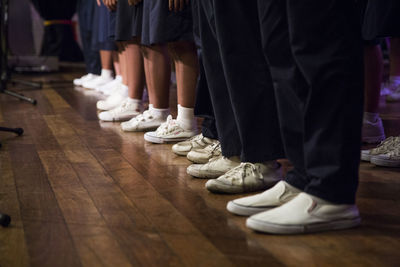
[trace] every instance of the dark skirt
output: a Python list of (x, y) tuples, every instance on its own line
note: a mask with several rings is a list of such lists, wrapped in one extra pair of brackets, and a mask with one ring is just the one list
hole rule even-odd
[(117, 50), (115, 42), (110, 36), (116, 34), (113, 32), (115, 27), (115, 22), (113, 26), (113, 19), (115, 12), (110, 12), (104, 4), (100, 5), (102, 6), (96, 8), (95, 13), (94, 33), (97, 38), (94, 45), (97, 49), (101, 50), (105, 50), (112, 51)]
[(400, 0), (368, 0), (366, 7), (363, 26), (363, 38), (367, 40), (371, 40), (377, 37), (400, 37)]
[(120, 41), (130, 41), (133, 37), (137, 37), (141, 36), (142, 26), (143, 6), (143, 2), (135, 6), (130, 6), (127, 0), (119, 0), (118, 2), (116, 18), (115, 40)]
[(147, 45), (164, 44), (169, 42), (184, 41), (193, 41), (193, 27), (191, 7), (190, 6), (186, 6), (183, 11), (177, 12), (169, 11), (168, 6), (168, 0), (145, 0), (143, 3), (143, 20), (141, 41), (143, 45)]

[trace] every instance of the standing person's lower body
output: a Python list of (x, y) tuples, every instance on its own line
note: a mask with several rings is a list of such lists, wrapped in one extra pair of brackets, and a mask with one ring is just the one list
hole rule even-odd
[[(363, 68), (362, 61), (363, 53), (359, 25), (355, 15), (354, 3), (346, 0), (318, 1), (314, 0), (298, 1), (258, 0), (264, 51), (269, 62), (276, 92), (281, 128), (286, 154), (294, 166), (294, 170), (288, 173), (285, 181), (259, 195), (240, 199), (228, 203), (228, 210), (236, 214), (247, 215), (255, 214), (247, 220), (247, 227), (262, 232), (286, 234), (348, 228), (360, 224), (360, 216), (354, 201), (358, 184), (358, 174), (363, 106)], [(295, 142), (290, 138), (294, 133), (302, 138)]]
[(79, 20), (79, 26), (84, 57), (86, 69), (87, 74), (78, 79), (73, 80), (74, 85), (81, 86), (85, 82), (96, 78), (100, 75), (101, 69), (99, 51), (92, 46), (94, 36), (93, 29), (95, 5), (96, 5), (95, 0), (91, 0), (87, 1), (79, 1), (78, 4), (77, 9)]
[(217, 193), (238, 193), (262, 190), (269, 187), (279, 180), (279, 167), (274, 160), (284, 157), (276, 110), (274, 91), (267, 63), (263, 56), (257, 14), (257, 7), (255, 3), (246, 3), (226, 1), (208, 1), (197, 1), (198, 6), (197, 15), (199, 22), (203, 62), (216, 122), (219, 140), (221, 144), (222, 156), (214, 159), (205, 164), (196, 164), (188, 167), (188, 173), (199, 178), (213, 178), (206, 183), (206, 187), (209, 191)]

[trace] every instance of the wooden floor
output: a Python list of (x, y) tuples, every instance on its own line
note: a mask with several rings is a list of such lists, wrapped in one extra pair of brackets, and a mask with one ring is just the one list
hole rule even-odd
[[(361, 227), (350, 230), (299, 236), (280, 236), (256, 234), (245, 227), (245, 218), (230, 215), (225, 208), (226, 202), (239, 196), (213, 195), (204, 189), (204, 180), (194, 179), (186, 174), (187, 160), (171, 153), (171, 145), (153, 145), (143, 141), (143, 133), (123, 133), (117, 123), (101, 123), (96, 118), (95, 102), (100, 98), (93, 92), (74, 89), (70, 82), (72, 77), (80, 75), (79, 71), (67, 70), (66, 74), (55, 74), (39, 76), (24, 76), (25, 80), (33, 78), (47, 82), (41, 91), (19, 86), (25, 95), (36, 98), (39, 105), (33, 106), (4, 95), (0, 95), (0, 126), (24, 127), (26, 133), (19, 138), (7, 133), (0, 133), (0, 137), (3, 147), (0, 151), (0, 211), (10, 214), (13, 220), (12, 227), (0, 229), (0, 266), (72, 267), (77, 266), (256, 266), (400, 266), (400, 173), (398, 169), (379, 168), (363, 162), (360, 173), (361, 179), (358, 194), (358, 203), (363, 219)], [(383, 104), (382, 110), (388, 135), (400, 134), (400, 104)]]

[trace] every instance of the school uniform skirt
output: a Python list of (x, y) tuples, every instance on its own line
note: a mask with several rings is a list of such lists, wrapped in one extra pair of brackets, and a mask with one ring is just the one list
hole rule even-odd
[(114, 15), (115, 17), (115, 12), (110, 12), (102, 2), (101, 6), (96, 8), (95, 15), (95, 20), (94, 31), (95, 36), (97, 36), (97, 44), (95, 44), (99, 50), (103, 50), (114, 51), (117, 49), (115, 41), (110, 37), (114, 35), (115, 24), (113, 21)]
[(362, 29), (364, 39), (369, 40), (379, 37), (400, 37), (400, 0), (368, 0), (366, 6), (364, 17), (363, 30)]
[(143, 45), (147, 45), (164, 44), (169, 42), (186, 41), (193, 41), (193, 27), (191, 7), (190, 6), (186, 6), (183, 11), (177, 12), (169, 11), (168, 4), (168, 0), (143, 0), (143, 20), (141, 41)]
[(130, 6), (127, 0), (119, 0), (117, 8), (116, 17), (115, 40), (118, 41), (128, 41), (135, 37), (140, 37), (142, 30), (143, 8), (143, 3), (134, 6)]

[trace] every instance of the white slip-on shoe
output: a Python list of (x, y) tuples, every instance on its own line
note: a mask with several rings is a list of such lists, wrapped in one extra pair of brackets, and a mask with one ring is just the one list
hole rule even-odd
[(398, 136), (396, 137), (389, 137), (380, 143), (376, 148), (364, 150), (361, 151), (361, 160), (364, 161), (371, 161), (371, 157), (376, 156), (381, 154), (385, 154), (389, 152), (399, 145), (400, 145), (400, 137)]
[(284, 181), (279, 181), (276, 185), (262, 193), (229, 201), (227, 205), (227, 210), (232, 213), (238, 215), (244, 216), (248, 216), (278, 207), (286, 203), (291, 200), (298, 195), (302, 191), (292, 186)]
[(180, 156), (185, 156), (191, 151), (194, 149), (202, 149), (209, 145), (213, 144), (219, 141), (205, 137), (201, 134), (199, 134), (185, 141), (180, 142), (172, 146), (172, 151), (176, 154)]
[(273, 186), (282, 179), (282, 175), (280, 165), (275, 162), (269, 162), (265, 164), (259, 163), (249, 163), (242, 163), (238, 166), (232, 169), (216, 179), (207, 181), (205, 186), (208, 191), (215, 193), (220, 193), (235, 194), (259, 191), (264, 190)]
[(184, 141), (196, 135), (198, 131), (194, 128), (190, 130), (186, 130), (182, 128), (176, 120), (172, 119), (172, 115), (169, 115), (166, 122), (165, 122), (158, 127), (156, 131), (148, 132), (145, 133), (144, 138), (148, 142), (160, 144), (173, 142), (177, 142)]
[(98, 76), (97, 78), (87, 81), (86, 81), (82, 83), (82, 87), (93, 90), (106, 84), (114, 80), (115, 79), (111, 76)]
[(141, 110), (141, 103), (134, 103), (128, 98), (127, 98), (117, 107), (111, 110), (102, 112), (98, 114), (98, 118), (103, 121), (111, 121), (109, 122), (118, 121), (127, 121), (140, 114)]
[(377, 155), (371, 157), (371, 163), (377, 165), (377, 166), (388, 167), (393, 167), (397, 168), (400, 167), (400, 146), (398, 143), (393, 149), (386, 153)]
[(367, 143), (377, 143), (381, 142), (386, 138), (385, 135), (382, 120), (379, 116), (375, 122), (373, 122), (369, 121), (365, 119), (364, 118), (362, 129), (362, 142)]
[(360, 224), (361, 219), (356, 205), (340, 205), (329, 202), (302, 192), (290, 201), (276, 208), (256, 214), (247, 219), (246, 226), (251, 229), (260, 232), (276, 234), (300, 234), (324, 231), (344, 229), (354, 227)]
[(153, 116), (150, 110), (147, 110), (133, 118), (129, 121), (121, 123), (121, 127), (123, 131), (132, 132), (138, 132), (152, 130), (156, 129), (167, 120), (166, 119), (165, 117), (157, 117)]
[(119, 86), (117, 90), (105, 100), (102, 100), (98, 101), (96, 105), (98, 110), (110, 110), (115, 108), (122, 104), (128, 97), (128, 90), (126, 86), (122, 85), (120, 86)]
[(219, 141), (217, 141), (203, 148), (195, 148), (190, 151), (187, 155), (188, 160), (192, 161), (192, 162), (200, 164), (204, 164), (208, 162), (210, 159), (218, 157), (222, 155), (222, 153), (221, 146)]
[(207, 179), (211, 179), (216, 178), (224, 174), (228, 171), (240, 165), (240, 161), (239, 157), (232, 157), (228, 158), (221, 156), (209, 160), (211, 161), (207, 163), (203, 164), (193, 164), (187, 167), (187, 174), (197, 178)]
[(89, 73), (90, 74), (87, 74), (79, 78), (73, 80), (73, 84), (77, 86), (82, 86), (83, 83), (94, 79), (99, 77), (99, 75), (97, 75)]

